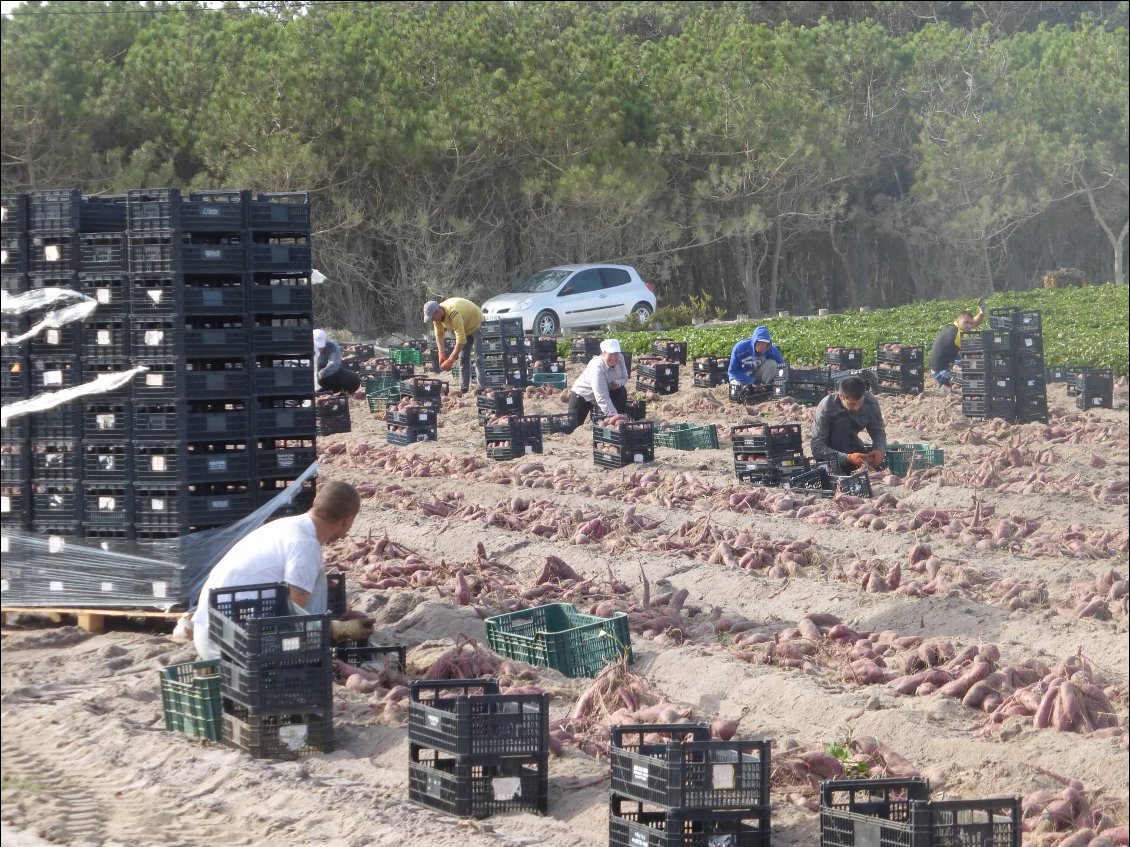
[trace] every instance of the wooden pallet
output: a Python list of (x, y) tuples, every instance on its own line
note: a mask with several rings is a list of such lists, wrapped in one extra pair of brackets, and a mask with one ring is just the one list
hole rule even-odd
[(164, 611), (148, 609), (89, 609), (38, 607), (13, 607), (0, 607), (0, 623), (6, 626), (8, 622), (8, 615), (14, 613), (23, 613), (47, 617), (56, 623), (63, 623), (65, 616), (77, 617), (77, 625), (86, 632), (97, 634), (104, 632), (107, 617), (127, 617), (160, 618), (174, 621), (183, 615), (182, 611)]

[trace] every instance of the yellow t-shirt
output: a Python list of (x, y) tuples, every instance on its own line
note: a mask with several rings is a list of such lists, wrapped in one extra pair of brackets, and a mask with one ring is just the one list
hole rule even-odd
[(440, 304), (445, 311), (445, 317), (442, 322), (433, 321), (438, 350), (443, 350), (443, 336), (445, 330), (451, 330), (455, 335), (457, 344), (465, 346), (467, 337), (477, 331), (483, 320), (482, 312), (476, 304), (464, 298), (453, 297), (445, 300)]

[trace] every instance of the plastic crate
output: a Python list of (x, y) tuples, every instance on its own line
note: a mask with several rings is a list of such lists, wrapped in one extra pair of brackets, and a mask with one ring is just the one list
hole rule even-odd
[[(745, 384), (729, 383), (728, 394), (730, 402), (746, 404), (753, 404), (769, 400), (776, 396), (775, 389), (783, 386), (776, 384)], [(822, 394), (827, 392), (822, 389)]]
[(860, 348), (836, 347), (826, 347), (824, 353), (824, 364), (842, 370), (863, 368), (864, 349)]
[(331, 652), (327, 649), (311, 651), (292, 652), (281, 655), (241, 657), (237, 660), (224, 660), (221, 664), (221, 677), (223, 681), (223, 695), (243, 707), (256, 712), (286, 709), (297, 711), (328, 709), (332, 704), (333, 660)]
[(923, 361), (923, 348), (904, 344), (896, 340), (877, 342), (877, 362), (882, 363), (921, 365)]
[(486, 441), (514, 441), (524, 442), (541, 440), (541, 422), (539, 416), (509, 415), (504, 423), (493, 424), (484, 426), (484, 436)]
[(11, 233), (21, 233), (26, 231), (28, 222), (28, 197), (26, 193), (13, 193), (0, 195), (0, 233), (7, 235)]
[(311, 354), (313, 325), (310, 310), (302, 312), (282, 314), (277, 312), (266, 314), (254, 313), (251, 331), (251, 349), (257, 354), (281, 353), (286, 354), (297, 354), (307, 356)]
[(388, 670), (401, 673), (406, 669), (406, 648), (401, 645), (384, 646), (370, 644), (366, 642), (349, 642), (334, 647), (334, 657), (341, 662), (373, 672)]
[(1021, 847), (1021, 805), (1018, 797), (974, 800), (929, 801), (929, 781), (919, 778), (824, 781), (821, 786), (821, 847), (963, 847), (974, 844), (984, 847)]
[(722, 373), (710, 372), (706, 373), (698, 372), (694, 372), (691, 385), (695, 388), (713, 388), (727, 383), (727, 373)]
[(333, 396), (317, 398), (315, 406), (316, 412), (316, 435), (321, 436), (350, 432), (351, 428), (350, 410), (348, 398), (342, 395), (333, 395)]
[(568, 376), (564, 373), (534, 373), (530, 375), (531, 384), (536, 386), (541, 385), (547, 385), (556, 388), (563, 389), (567, 387), (568, 381)]
[(71, 482), (81, 478), (83, 463), (80, 454), (80, 443), (77, 436), (50, 439), (34, 439), (27, 443), (27, 449), (30, 455), (30, 478), (37, 481), (52, 481)]
[(823, 496), (832, 496), (835, 492), (836, 488), (832, 480), (831, 475), (826, 467), (817, 466), (809, 470), (782, 477), (780, 481), (780, 487), (803, 492), (819, 494)]
[(255, 758), (278, 759), (294, 759), (311, 754), (332, 752), (334, 746), (332, 710), (304, 710), (298, 714), (256, 715), (235, 706), (225, 710), (223, 718), (223, 743), (245, 751)]
[(422, 351), (413, 347), (402, 347), (398, 348), (389, 348), (389, 356), (395, 364), (403, 364), (424, 365), (424, 360)]
[(593, 455), (595, 466), (610, 469), (619, 469), (635, 464), (646, 464), (654, 461), (654, 447), (622, 447), (603, 450), (594, 448)]
[(802, 424), (757, 424), (732, 427), (730, 436), (735, 453), (742, 452), (790, 453), (803, 450), (802, 433)]
[(48, 327), (41, 330), (27, 341), (30, 356), (51, 359), (58, 359), (62, 357), (75, 357), (81, 354), (81, 339), (80, 324), (74, 323), (59, 327)]
[(421, 405), (402, 409), (388, 409), (385, 419), (387, 423), (407, 427), (434, 427), (438, 425), (438, 412), (431, 408)]
[(0, 445), (0, 484), (22, 486), (26, 486), (30, 479), (30, 456), (26, 440), (14, 441), (5, 440)]
[[(643, 737), (654, 732), (664, 733), (664, 728), (628, 726), (611, 728), (611, 792), (624, 797), (683, 810), (733, 811), (769, 805), (770, 778), (770, 742), (765, 740), (722, 741), (709, 739), (684, 740), (680, 737), (658, 744), (644, 743)], [(678, 736), (681, 732), (677, 729), (672, 734)], [(674, 725), (678, 729), (689, 725)]]
[(219, 670), (220, 660), (207, 660), (170, 666), (160, 670), (160, 685), (166, 730), (180, 732), (195, 738), (216, 742), (222, 738), (221, 681)]
[(313, 400), (310, 396), (289, 397), (259, 397), (259, 408), (253, 411), (252, 423), (253, 437), (296, 438), (310, 438), (316, 434), (316, 413)]
[(249, 267), (254, 273), (309, 273), (312, 265), (312, 251), (305, 235), (301, 235), (292, 243), (253, 243), (249, 245), (248, 252)]
[(383, 391), (367, 394), (367, 400), (370, 413), (384, 419), (390, 407), (396, 405), (401, 399), (399, 388), (393, 388)]
[(655, 446), (655, 429), (653, 421), (634, 421), (630, 423), (624, 423), (614, 427), (593, 426), (593, 444), (610, 444), (617, 447), (636, 448), (651, 448)]
[(481, 759), (469, 759), (444, 756), (441, 752), (410, 743), (408, 786), (409, 799), (456, 816), (482, 818), (502, 813), (524, 811), (546, 814), (548, 808), (548, 757), (489, 757)]
[(289, 598), (289, 588), (284, 582), (212, 589), (210, 593), (209, 634), (219, 644), (224, 653), (234, 658), (256, 656), (264, 659), (269, 653), (278, 655), (328, 650), (330, 617), (328, 613), (320, 615), (298, 615)]
[(613, 794), (610, 802), (609, 835), (609, 847), (769, 847), (771, 840), (771, 814), (768, 807), (733, 812), (715, 811), (693, 811), (655, 807)]
[(677, 378), (672, 381), (660, 381), (649, 377), (637, 376), (635, 389), (640, 392), (652, 392), (661, 395), (670, 395), (678, 392), (679, 386)]
[(844, 494), (860, 497), (872, 497), (872, 490), (869, 476), (866, 471), (859, 471), (851, 475), (841, 477), (838, 484), (839, 491)]
[(75, 480), (65, 481), (51, 480), (41, 483), (34, 480), (34, 470), (31, 486), (31, 516), (33, 523), (44, 522), (57, 524), (76, 525), (81, 523), (83, 512), (81, 487)]
[(899, 476), (905, 476), (911, 468), (920, 470), (944, 465), (944, 450), (931, 448), (925, 444), (888, 444), (884, 463), (890, 472)]
[(410, 687), (408, 738), (410, 742), (461, 757), (500, 756), (523, 756), (544, 757), (548, 752), (548, 694), (500, 694), (496, 680), (474, 680), (414, 681)]
[[(627, 400), (626, 413), (632, 421), (643, 421), (646, 416), (646, 399), (642, 398), (636, 398)], [(594, 426), (606, 417), (598, 407), (594, 405), (589, 416)]]
[(439, 380), (422, 377), (412, 377), (401, 382), (401, 394), (416, 399), (429, 399), (440, 400), (443, 395), (448, 394), (450, 387), (449, 383)]
[(81, 442), (81, 460), (82, 478), (87, 481), (128, 481), (132, 479), (133, 459), (130, 442), (126, 441), (104, 441), (87, 438)]
[(311, 312), (313, 299), (310, 277), (305, 274), (297, 274), (293, 275), (252, 273), (248, 291), (250, 308), (253, 312), (266, 314), (271, 312), (296, 313)]
[(530, 438), (512, 441), (506, 446), (492, 444), (488, 441), (486, 447), (487, 458), (498, 461), (507, 461), (534, 454), (540, 454), (544, 451), (542, 439), (540, 435), (536, 439)]
[(90, 273), (124, 273), (127, 269), (124, 234), (120, 232), (82, 234), (79, 238), (80, 270)]
[(569, 433), (574, 429), (575, 419), (573, 415), (568, 413), (540, 416), (540, 424), (542, 435)]
[(6, 278), (15, 275), (22, 275), (28, 273), (28, 250), (27, 235), (22, 234), (4, 235), (0, 239), (0, 271)]
[(85, 482), (83, 494), (83, 514), (82, 518), (84, 530), (92, 530), (98, 528), (119, 529), (128, 532), (133, 523), (133, 503), (130, 489), (126, 478), (116, 481)]
[(308, 233), (311, 228), (309, 192), (275, 192), (261, 193), (248, 199), (246, 204), (248, 225), (251, 230), (286, 233)]
[(180, 232), (143, 232), (131, 231), (128, 235), (128, 251), (129, 271), (134, 274), (174, 277), (180, 275), (240, 275), (247, 269), (248, 253), (246, 244), (234, 238), (221, 243), (203, 243), (185, 242)]
[(386, 438), (388, 444), (396, 446), (407, 446), (411, 444), (438, 440), (437, 426), (405, 427), (399, 427), (394, 430), (390, 424)]
[(234, 234), (244, 230), (245, 218), (246, 191), (236, 190), (216, 190), (192, 193), (185, 197), (175, 188), (131, 190), (127, 194), (130, 230), (136, 232), (158, 232), (170, 230), (182, 230), (188, 233), (220, 232)]
[(524, 339), (524, 332), (521, 318), (502, 318), (500, 319), (485, 319), (480, 325), (478, 330), (475, 334), (477, 339), (494, 338), (503, 338)]
[(667, 447), (679, 450), (718, 449), (717, 425), (696, 426), (688, 423), (661, 426), (654, 434), (654, 446), (659, 447)]
[(683, 365), (687, 364), (687, 353), (688, 343), (684, 341), (678, 341), (671, 339), (664, 339), (653, 339), (652, 344), (652, 352), (656, 355), (672, 359)]
[(629, 662), (633, 660), (627, 616), (618, 612), (609, 619), (582, 614), (569, 604), (559, 603), (539, 606), (527, 610), (486, 618), (488, 643), (492, 650), (504, 656), (534, 665), (550, 667), (569, 677), (594, 676), (607, 664), (626, 655)]
[(66, 190), (33, 191), (28, 193), (28, 205), (27, 228), (29, 232), (104, 232), (121, 231), (126, 228), (126, 208), (119, 197), (82, 196), (78, 189)]
[(829, 394), (830, 390), (827, 386), (814, 383), (799, 383), (793, 382), (781, 383), (775, 382), (772, 387), (774, 397), (788, 397), (804, 405), (817, 405)]

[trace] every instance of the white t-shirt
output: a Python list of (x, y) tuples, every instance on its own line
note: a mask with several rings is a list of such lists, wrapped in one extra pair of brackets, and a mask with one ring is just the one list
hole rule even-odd
[(592, 358), (582, 373), (575, 381), (572, 387), (572, 392), (599, 407), (605, 415), (610, 416), (617, 413), (609, 394), (610, 390), (625, 385), (628, 380), (628, 373), (622, 355), (615, 366), (610, 368), (602, 356), (598, 355)]
[(317, 540), (315, 524), (307, 514), (277, 520), (256, 529), (235, 544), (213, 568), (202, 589), (193, 618), (194, 641), (202, 659), (220, 658), (219, 650), (208, 638), (209, 594), (212, 589), (236, 586), (283, 582), (310, 594), (305, 611), (309, 614), (321, 614), (327, 610), (328, 590), (321, 545)]

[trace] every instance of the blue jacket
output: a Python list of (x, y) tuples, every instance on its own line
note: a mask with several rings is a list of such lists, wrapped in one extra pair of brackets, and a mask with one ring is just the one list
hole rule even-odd
[[(766, 326), (762, 325), (756, 328), (751, 337), (738, 342), (733, 348), (728, 369), (728, 377), (730, 381), (746, 384), (754, 384), (755, 380), (754, 375), (759, 367), (768, 359), (784, 365), (785, 361), (780, 351), (771, 341), (770, 334)], [(754, 343), (760, 341), (769, 342), (769, 346), (765, 353), (759, 355), (754, 352)]]

